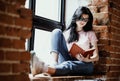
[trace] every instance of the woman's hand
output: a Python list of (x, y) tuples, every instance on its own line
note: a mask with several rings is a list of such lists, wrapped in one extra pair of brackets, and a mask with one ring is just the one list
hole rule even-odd
[(88, 54), (87, 57), (85, 57), (81, 54), (77, 54), (76, 58), (80, 61), (89, 62), (91, 62), (90, 56)]

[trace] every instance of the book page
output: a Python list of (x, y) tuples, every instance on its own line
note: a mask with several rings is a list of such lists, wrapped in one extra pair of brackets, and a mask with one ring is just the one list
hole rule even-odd
[(82, 54), (85, 58), (89, 53), (90, 55), (91, 56), (92, 56), (95, 49), (93, 49), (86, 51), (81, 48), (81, 47), (74, 43), (71, 48), (69, 52), (71, 55), (72, 56), (74, 57), (78, 54)]

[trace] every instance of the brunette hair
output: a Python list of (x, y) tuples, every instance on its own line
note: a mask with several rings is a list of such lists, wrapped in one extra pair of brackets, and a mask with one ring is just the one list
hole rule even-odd
[(68, 43), (70, 43), (74, 41), (78, 41), (78, 38), (79, 36), (76, 30), (77, 25), (76, 24), (76, 20), (80, 19), (82, 15), (83, 14), (87, 14), (89, 16), (88, 21), (84, 27), (83, 26), (83, 30), (86, 32), (89, 31), (93, 29), (92, 22), (93, 24), (93, 16), (90, 10), (89, 9), (89, 8), (82, 6), (83, 7), (78, 7), (74, 13), (72, 17), (71, 23), (70, 24), (67, 29), (67, 30), (70, 29), (70, 34), (68, 39)]

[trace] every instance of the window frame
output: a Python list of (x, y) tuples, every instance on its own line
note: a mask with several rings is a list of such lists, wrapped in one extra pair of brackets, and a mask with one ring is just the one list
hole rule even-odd
[(29, 40), (28, 41), (28, 51), (34, 50), (34, 42), (35, 32), (35, 28), (47, 31), (51, 31), (56, 28), (58, 28), (62, 30), (62, 32), (65, 28), (65, 0), (61, 0), (61, 5), (60, 3), (61, 7), (60, 20), (60, 22), (53, 20), (42, 17), (35, 15), (35, 10), (36, 0), (29, 0), (29, 7), (32, 11), (33, 15), (33, 19), (32, 22), (33, 20), (32, 24), (33, 24), (31, 31), (31, 36)]

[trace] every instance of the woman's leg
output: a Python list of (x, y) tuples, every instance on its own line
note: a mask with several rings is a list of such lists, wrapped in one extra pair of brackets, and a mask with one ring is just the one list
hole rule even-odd
[(74, 66), (73, 67), (72, 69), (73, 69), (71, 73), (71, 75), (91, 75), (93, 72), (94, 66), (92, 62), (87, 63), (87, 62), (78, 61), (74, 61), (70, 63)]
[(92, 73), (93, 71), (93, 64), (91, 63), (87, 63), (79, 61), (67, 61), (61, 63), (61, 64), (54, 66), (56, 67), (51, 67), (47, 65), (45, 65), (45, 63), (39, 59), (38, 58), (36, 55), (33, 55), (32, 57), (31, 64), (32, 62), (31, 73), (34, 75), (42, 73), (49, 73), (51, 75), (81, 75), (79, 74), (84, 75), (88, 75)]
[(55, 73), (56, 69), (54, 67), (50, 67), (47, 65), (34, 54), (36, 53), (31, 52), (31, 63), (30, 61), (31, 65), (31, 72), (33, 75), (33, 76), (38, 74), (45, 73), (50, 73), (48, 74), (53, 75)]
[[(56, 59), (54, 60), (58, 59), (58, 64), (62, 63), (63, 62), (68, 60), (72, 60), (71, 56), (69, 55), (66, 43), (65, 39), (63, 35), (63, 32), (59, 29), (54, 29), (52, 32), (51, 45), (51, 53), (55, 52), (53, 53), (58, 55), (54, 55)], [(58, 56), (58, 57), (57, 58), (57, 56)]]
[(60, 64), (55, 67), (56, 69), (54, 75), (88, 75), (92, 74), (93, 70), (93, 63), (87, 63), (79, 61), (68, 61), (64, 62)]
[[(51, 49), (52, 47), (51, 53), (55, 55), (53, 56), (56, 57), (55, 61), (58, 57), (58, 63), (61, 63), (68, 60), (71, 60), (71, 58), (69, 54), (68, 55), (68, 50), (66, 44), (66, 42), (63, 35), (62, 31), (60, 29), (57, 29), (53, 30), (52, 34), (51, 45)], [(53, 73), (57, 70), (55, 68), (49, 67), (44, 66), (44, 63), (40, 61), (37, 57), (32, 57), (34, 58), (33, 62), (33, 66), (31, 70), (33, 75), (38, 74), (44, 72), (46, 72), (50, 74), (55, 74)], [(47, 70), (42, 69), (44, 68), (47, 68)]]

